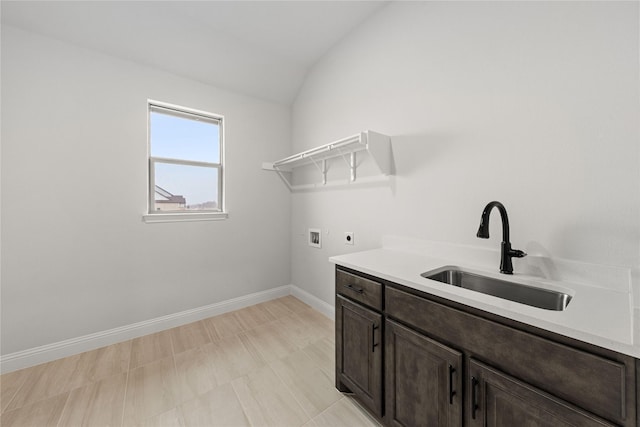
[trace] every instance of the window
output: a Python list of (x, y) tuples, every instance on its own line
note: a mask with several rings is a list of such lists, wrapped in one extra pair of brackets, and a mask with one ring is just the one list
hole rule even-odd
[(224, 211), (223, 183), (224, 179), (223, 160), (223, 118), (212, 114), (150, 101), (149, 106), (149, 210), (145, 220), (152, 222), (157, 220), (212, 219), (227, 217)]

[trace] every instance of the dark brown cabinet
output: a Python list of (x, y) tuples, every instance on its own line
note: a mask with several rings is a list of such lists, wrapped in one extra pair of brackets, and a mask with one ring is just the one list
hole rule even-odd
[(502, 324), (474, 313), (468, 312), (468, 308), (461, 306), (456, 308), (388, 285), (385, 290), (385, 314), (418, 330), (426, 331), (431, 338), (456, 347), (465, 354), (465, 362), (472, 357), (528, 385), (550, 394), (567, 403), (581, 408), (601, 418), (619, 425), (636, 426), (635, 401), (635, 373), (634, 358), (576, 342), (584, 348), (578, 348), (567, 345), (568, 340), (550, 333), (543, 336)]
[(636, 381), (636, 374), (640, 372), (640, 362), (632, 357), (526, 325), (349, 269), (338, 267), (336, 271), (336, 387), (342, 391), (352, 391), (385, 425), (394, 427), (503, 426), (612, 426), (633, 427), (637, 425), (636, 386), (640, 391), (640, 381)]
[(462, 375), (463, 357), (461, 353), (395, 322), (388, 320), (385, 324), (385, 353), (386, 357), (385, 368), (385, 400), (387, 424), (395, 427), (420, 426), (458, 427), (462, 425)]
[(522, 425), (537, 427), (568, 427), (572, 426), (591, 427), (615, 426), (597, 417), (569, 404), (526, 383), (520, 381), (475, 360), (471, 359), (469, 367), (468, 383), (468, 410), (470, 414), (470, 427), (510, 427)]
[(354, 393), (378, 416), (382, 416), (382, 355), (383, 351), (381, 341), (382, 315), (337, 295), (336, 302), (336, 327), (340, 332), (336, 337), (336, 385), (339, 390), (346, 392), (345, 388)]

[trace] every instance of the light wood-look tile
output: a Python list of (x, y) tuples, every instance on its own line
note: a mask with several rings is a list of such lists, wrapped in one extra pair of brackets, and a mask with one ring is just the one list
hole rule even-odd
[(239, 336), (244, 340), (244, 337), (256, 348), (264, 361), (272, 361), (287, 355), (296, 350), (297, 348), (280, 329), (279, 322), (270, 322), (262, 326), (250, 330)]
[(206, 352), (201, 348), (196, 348), (174, 355), (177, 373), (178, 389), (177, 397), (179, 402), (183, 402), (194, 398), (217, 387), (217, 382), (213, 363), (213, 359), (210, 354)]
[(311, 343), (323, 338), (326, 334), (325, 332), (321, 331), (314, 327), (310, 326), (308, 321), (302, 319), (298, 316), (294, 314), (277, 320), (275, 323), (275, 327), (283, 334), (299, 349), (305, 347)]
[(274, 316), (262, 306), (254, 305), (233, 312), (239, 323), (245, 331), (264, 325), (266, 323), (276, 320), (276, 317)]
[(345, 395), (343, 399), (347, 401), (347, 403), (353, 405), (355, 410), (357, 411), (365, 418), (375, 427), (382, 427), (382, 425), (371, 413), (367, 411), (359, 400), (351, 395)]
[(137, 427), (186, 427), (185, 421), (181, 409), (178, 407), (172, 409), (155, 416), (149, 418), (140, 423), (137, 424)]
[(105, 378), (128, 371), (130, 359), (132, 341), (127, 341), (109, 346), (86, 352), (81, 354), (75, 369), (70, 378), (69, 388), (74, 389)]
[(203, 321), (199, 321), (168, 330), (169, 331), (173, 347), (173, 352), (176, 354), (211, 343), (211, 339), (204, 322)]
[(143, 365), (169, 357), (173, 354), (169, 330), (156, 333), (138, 338), (132, 340), (130, 369), (134, 369)]
[(269, 366), (264, 366), (259, 370), (234, 380), (232, 384), (245, 413), (252, 426), (272, 426), (276, 427), (289, 426), (303, 426), (310, 418), (296, 401), (292, 393), (273, 371)]
[(310, 419), (308, 422), (303, 425), (303, 427), (318, 427), (318, 426), (315, 421), (315, 419)]
[(314, 363), (328, 375), (332, 377), (335, 375), (335, 345), (333, 337), (326, 337), (322, 339), (315, 341), (303, 348), (303, 351), (312, 359)]
[(262, 307), (272, 314), (276, 319), (288, 316), (295, 313), (287, 305), (279, 299), (275, 299), (270, 301), (268, 301), (257, 305)]
[(149, 418), (167, 411), (177, 406), (176, 394), (178, 389), (178, 385), (173, 357), (168, 357), (142, 366), (129, 372), (127, 384), (124, 413), (124, 425), (139, 424)]
[(60, 420), (60, 426), (119, 426), (122, 422), (127, 373), (120, 373), (71, 391)]
[(308, 327), (316, 333), (324, 335), (333, 335), (335, 331), (334, 328), (334, 321), (323, 314), (313, 309), (306, 309), (308, 310), (303, 310), (296, 313), (297, 318), (306, 323)]
[(23, 384), (7, 407), (6, 411), (8, 411), (26, 406), (68, 391), (70, 390), (70, 380), (80, 359), (80, 355), (76, 355), (65, 358), (56, 360), (30, 369), (28, 374)]
[(29, 369), (23, 369), (21, 370), (12, 372), (0, 376), (0, 413), (3, 413), (17, 392), (25, 381), (29, 373)]
[(205, 319), (204, 321), (203, 321), (207, 328), (211, 338), (214, 342), (219, 340), (236, 336), (245, 330), (233, 312)]
[(276, 300), (278, 301), (286, 306), (292, 311), (296, 313), (307, 310), (312, 308), (293, 296), (289, 295)]
[(304, 351), (300, 350), (270, 364), (272, 368), (278, 376), (293, 393), (296, 400), (310, 417), (314, 417), (332, 405), (343, 397), (341, 393), (336, 390), (333, 375), (330, 376), (317, 366), (310, 357), (306, 355)]
[(201, 347), (209, 355), (212, 362), (216, 378), (218, 384), (222, 384), (227, 383), (238, 377), (245, 375), (258, 369), (266, 363), (264, 361), (256, 349), (245, 338), (244, 340), (237, 336), (235, 336)]
[(319, 313), (317, 316), (305, 310), (276, 320), (278, 330), (284, 334), (299, 348), (305, 347), (312, 343), (327, 337), (332, 337), (335, 333), (332, 321), (328, 321), (325, 316)]
[(371, 418), (368, 414), (364, 413), (362, 409), (348, 397), (344, 397), (329, 408), (313, 419), (316, 427), (380, 427), (380, 424)]
[(69, 395), (68, 392), (41, 400), (29, 405), (24, 406), (14, 410), (8, 411), (0, 415), (0, 424), (4, 427), (42, 427), (57, 426), (65, 404)]
[(182, 408), (185, 419), (186, 425), (190, 427), (202, 427), (231, 426), (235, 427), (250, 426), (249, 422), (245, 415), (241, 405), (231, 385), (232, 384), (225, 384), (183, 404)]

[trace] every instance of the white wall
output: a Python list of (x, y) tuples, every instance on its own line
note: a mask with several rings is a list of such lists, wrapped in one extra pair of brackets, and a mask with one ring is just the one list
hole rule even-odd
[[(482, 208), (491, 200), (503, 201), (510, 216), (512, 246), (530, 253), (594, 263), (638, 267), (640, 234), (639, 23), (638, 2), (394, 2), (365, 23), (320, 61), (307, 79), (293, 107), (292, 144), (296, 152), (368, 129), (391, 135), (397, 177), (394, 184), (384, 187), (297, 193), (292, 198), (292, 282), (328, 302), (333, 301), (333, 266), (326, 261), (332, 255), (379, 246), (381, 235), (391, 234), (498, 249), (501, 235), (497, 211), (492, 217), (490, 241), (475, 238)], [(307, 247), (303, 230), (311, 226), (329, 231), (320, 250)], [(354, 231), (356, 246), (345, 246), (342, 242), (343, 231)]]
[[(2, 261), (2, 355), (203, 306), (290, 283), (290, 197), (277, 175), (261, 170), (261, 162), (285, 156), (290, 152), (290, 111), (288, 106), (273, 104), (222, 90), (9, 27), (2, 26)], [(228, 221), (155, 224), (144, 224), (141, 219), (146, 207), (146, 119), (148, 98), (225, 115)]]
[[(289, 114), (288, 107), (252, 99), (8, 27), (2, 27), (2, 127), (1, 204), (2, 355), (166, 315), (291, 283), (333, 304), (333, 266), (327, 262), (328, 256), (380, 246), (381, 235), (394, 234), (498, 249), (500, 235), (497, 215), (493, 215), (490, 241), (475, 239), (481, 209), (489, 200), (502, 200), (510, 213), (513, 246), (531, 253), (609, 265), (638, 266), (640, 233), (640, 172), (638, 2), (393, 2), (348, 36), (314, 67)], [(146, 207), (146, 102), (149, 98), (222, 114), (226, 117), (228, 221), (195, 223), (145, 224), (140, 219)], [(391, 185), (290, 194), (275, 174), (260, 170), (260, 164), (367, 129), (392, 135), (396, 177)], [(306, 245), (306, 228), (323, 228), (323, 248), (317, 250)], [(343, 231), (355, 231), (355, 246), (342, 245)], [(341, 170), (333, 165), (330, 179)]]

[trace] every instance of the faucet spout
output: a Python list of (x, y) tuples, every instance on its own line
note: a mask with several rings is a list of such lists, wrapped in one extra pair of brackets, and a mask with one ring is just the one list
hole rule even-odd
[(502, 230), (503, 236), (501, 246), (501, 255), (500, 272), (504, 274), (513, 274), (512, 258), (515, 257), (520, 258), (526, 256), (525, 252), (511, 248), (509, 226), (508, 217), (507, 212), (503, 204), (497, 201), (492, 201), (486, 205), (482, 213), (480, 225), (477, 234), (478, 238), (489, 239), (489, 222), (490, 214), (493, 208), (497, 208), (501, 216), (502, 224)]

